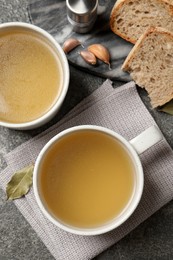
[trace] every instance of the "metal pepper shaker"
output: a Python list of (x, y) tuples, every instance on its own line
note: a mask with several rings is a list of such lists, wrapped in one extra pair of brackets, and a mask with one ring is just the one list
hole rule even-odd
[(72, 26), (74, 31), (80, 33), (85, 33), (91, 30), (96, 20), (97, 16), (97, 14), (98, 0), (66, 0), (67, 14), (68, 21), (69, 21)]

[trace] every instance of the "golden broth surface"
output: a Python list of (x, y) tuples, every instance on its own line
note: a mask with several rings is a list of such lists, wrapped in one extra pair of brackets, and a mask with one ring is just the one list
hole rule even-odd
[(57, 99), (61, 91), (62, 83), (62, 69), (60, 66), (60, 62), (55, 52), (51, 46), (42, 39), (28, 31), (19, 30), (0, 32), (0, 120), (13, 123), (19, 123), (28, 122), (36, 119), (45, 114), (50, 109)]
[(131, 198), (134, 190), (134, 167), (129, 156), (118, 142), (108, 135), (95, 131), (90, 130), (77, 132), (66, 136), (58, 141), (47, 154), (41, 167), (40, 178), (40, 185), (41, 193), (48, 208), (52, 214), (63, 222), (69, 225), (79, 227), (96, 227), (111, 220), (119, 214), (120, 214)]

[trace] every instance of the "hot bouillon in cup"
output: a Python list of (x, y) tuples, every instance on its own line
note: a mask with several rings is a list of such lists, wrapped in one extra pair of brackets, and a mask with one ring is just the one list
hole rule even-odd
[(82, 125), (66, 129), (55, 136), (44, 146), (37, 158), (34, 169), (33, 180), (34, 193), (38, 204), (43, 213), (52, 223), (66, 231), (80, 235), (96, 235), (105, 233), (118, 227), (130, 217), (136, 208), (141, 198), (144, 184), (144, 177), (142, 165), (138, 154), (142, 153), (158, 142), (162, 140), (163, 136), (158, 127), (154, 125), (150, 127), (129, 141), (119, 134), (107, 128), (94, 125)]
[(132, 158), (120, 141), (105, 133), (100, 131), (89, 129), (82, 130), (73, 132), (65, 135), (57, 140), (46, 153), (39, 168), (39, 192), (49, 212), (61, 222), (73, 227), (82, 228), (92, 228), (101, 226), (120, 215), (130, 201), (133, 195), (135, 187), (135, 167)]

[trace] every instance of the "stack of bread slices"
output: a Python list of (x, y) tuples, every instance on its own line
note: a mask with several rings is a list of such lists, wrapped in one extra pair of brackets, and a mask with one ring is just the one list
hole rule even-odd
[(173, 0), (117, 0), (112, 10), (110, 18), (110, 26), (113, 32), (128, 41), (135, 44), (125, 61), (122, 67), (123, 70), (129, 72), (131, 76), (138, 86), (143, 87), (147, 90), (153, 107), (161, 106), (173, 99)]

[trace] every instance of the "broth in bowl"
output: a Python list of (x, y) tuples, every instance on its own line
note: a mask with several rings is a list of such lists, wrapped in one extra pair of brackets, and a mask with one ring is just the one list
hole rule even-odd
[(46, 155), (40, 169), (40, 193), (50, 213), (62, 222), (74, 227), (83, 228), (91, 228), (103, 225), (120, 215), (132, 198), (135, 187), (135, 168), (131, 158), (120, 142), (108, 135), (99, 131), (91, 130), (83, 130), (74, 132), (61, 138), (54, 144)]
[(10, 123), (21, 123), (30, 122), (39, 118), (48, 112), (56, 102), (62, 91), (63, 79), (63, 72), (60, 61), (55, 49), (47, 40), (33, 31), (22, 28), (9, 28), (0, 31), (0, 62), (1, 66), (0, 73), (0, 121)]

